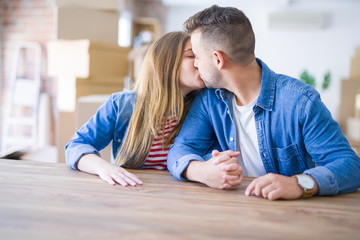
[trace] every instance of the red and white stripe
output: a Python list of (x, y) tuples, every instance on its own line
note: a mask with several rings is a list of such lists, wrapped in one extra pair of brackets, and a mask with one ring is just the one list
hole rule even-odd
[(165, 139), (174, 128), (177, 124), (177, 119), (173, 116), (172, 116), (167, 119), (164, 131), (164, 137), (163, 134), (163, 130), (159, 131), (158, 135), (154, 139), (148, 155), (145, 161), (143, 168), (147, 169), (162, 170), (166, 169), (167, 167), (166, 163), (167, 159), (168, 151), (170, 147), (162, 148), (163, 136)]

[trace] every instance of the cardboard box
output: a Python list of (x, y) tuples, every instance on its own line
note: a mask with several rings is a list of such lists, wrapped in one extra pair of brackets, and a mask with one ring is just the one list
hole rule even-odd
[(347, 119), (347, 137), (352, 140), (359, 141), (360, 141), (360, 119), (352, 117), (351, 117)]
[(351, 79), (360, 79), (360, 47), (359, 47), (355, 49), (355, 54), (351, 61), (350, 76)]
[(358, 156), (360, 157), (360, 142), (359, 140), (355, 140), (348, 137), (347, 136), (348, 142), (349, 140), (350, 145), (354, 151), (355, 151)]
[(127, 59), (129, 48), (120, 47), (116, 44), (93, 42), (88, 39), (84, 39), (82, 40), (57, 40), (51, 41), (47, 44), (48, 64), (48, 75), (56, 77), (72, 77), (89, 78), (89, 76), (126, 76), (128, 71), (128, 63)]
[(98, 84), (111, 85), (115, 85), (122, 88), (124, 84), (124, 76), (91, 76), (88, 78), (82, 78), (78, 77), (76, 78), (76, 82), (79, 84), (87, 84), (91, 85)]
[(350, 77), (352, 79), (360, 79), (360, 54), (352, 58), (351, 64)]
[(123, 9), (125, 6), (125, 0), (100, 0), (102, 1), (94, 0), (54, 0), (54, 4), (58, 7), (71, 7), (76, 6), (88, 8), (104, 10), (114, 10)]
[(79, 97), (97, 94), (111, 94), (115, 92), (122, 91), (124, 86), (124, 77), (117, 77), (105, 76), (103, 77), (77, 78), (73, 77), (58, 77), (57, 98), (57, 107), (58, 111), (73, 112), (76, 108), (76, 102)]
[(346, 79), (341, 81), (341, 94), (340, 99), (341, 99), (339, 108), (338, 121), (339, 124), (344, 134), (345, 133), (347, 132), (346, 124), (347, 126), (347, 119), (354, 116), (355, 112), (355, 102), (357, 91), (360, 87), (360, 79)]
[(357, 47), (355, 50), (355, 56), (360, 57), (360, 47)]
[(93, 41), (112, 43), (116, 44), (118, 40), (118, 28), (119, 12), (116, 10), (105, 10), (94, 8), (90, 8), (79, 6), (67, 6), (63, 7), (58, 7), (56, 17), (57, 15), (57, 39), (89, 39)]
[(64, 112), (60, 111), (57, 113), (56, 134), (57, 158), (58, 163), (59, 162), (65, 162), (65, 153), (64, 148), (67, 143), (73, 136), (76, 130), (76, 124), (75, 126), (76, 120), (75, 121), (76, 117), (75, 111), (73, 112)]
[(48, 74), (57, 78), (58, 89), (57, 90), (57, 106), (59, 111), (71, 112), (75, 111), (77, 97), (95, 94), (109, 94), (123, 89), (124, 85), (124, 79), (128, 72), (128, 65), (127, 56), (130, 48), (122, 48), (115, 44), (101, 43), (95, 43), (88, 40), (56, 40), (48, 43)]
[[(118, 92), (122, 90), (124, 86), (124, 83), (123, 78), (107, 78), (105, 77), (101, 80), (94, 78), (85, 79), (77, 78), (76, 81), (76, 100), (80, 97), (97, 94), (111, 94), (115, 92)], [(104, 80), (104, 82), (101, 81)]]

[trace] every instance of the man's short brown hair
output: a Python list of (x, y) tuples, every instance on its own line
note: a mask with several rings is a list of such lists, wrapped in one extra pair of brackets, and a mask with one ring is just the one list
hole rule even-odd
[(215, 50), (223, 51), (234, 62), (242, 64), (247, 64), (254, 59), (255, 39), (254, 33), (250, 21), (241, 10), (233, 7), (221, 7), (214, 5), (195, 14), (186, 21), (183, 26), (185, 31), (191, 33), (198, 29), (201, 33), (201, 39), (204, 43), (204, 45), (212, 51)]

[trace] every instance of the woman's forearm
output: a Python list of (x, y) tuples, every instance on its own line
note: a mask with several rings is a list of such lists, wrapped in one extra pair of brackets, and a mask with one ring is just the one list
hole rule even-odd
[(99, 170), (104, 168), (112, 164), (95, 154), (86, 154), (81, 157), (77, 164), (77, 166), (79, 169), (80, 170), (88, 173), (95, 174), (99, 175)]

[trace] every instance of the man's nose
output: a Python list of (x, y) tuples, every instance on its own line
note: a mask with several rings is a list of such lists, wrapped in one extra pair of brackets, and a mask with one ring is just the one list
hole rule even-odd
[(195, 59), (194, 62), (194, 67), (197, 68), (198, 66), (197, 59)]

